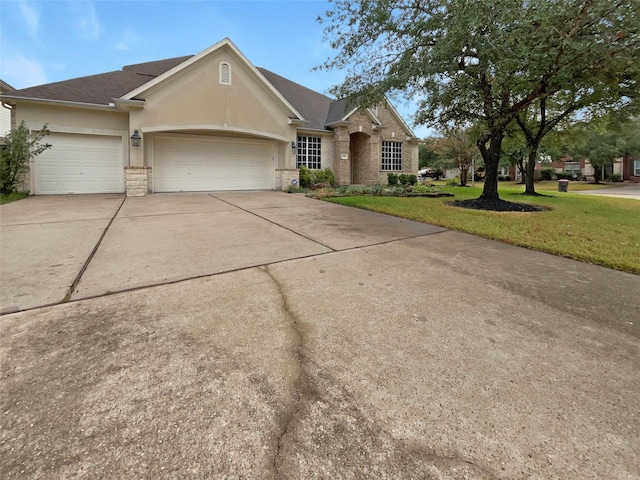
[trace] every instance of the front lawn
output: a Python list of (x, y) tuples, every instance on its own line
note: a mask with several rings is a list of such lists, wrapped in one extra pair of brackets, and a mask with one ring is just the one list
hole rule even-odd
[[(552, 210), (528, 213), (481, 211), (454, 207), (447, 204), (452, 198), (414, 198), (370, 196), (334, 197), (326, 200), (345, 205), (371, 210), (469, 233), (545, 252), (633, 273), (640, 274), (640, 202), (636, 200), (576, 195), (570, 193), (544, 192), (545, 196), (535, 197), (522, 195), (523, 185), (500, 186), (500, 196), (504, 200), (548, 207)], [(481, 187), (453, 187), (441, 186), (441, 190), (453, 193), (456, 200), (476, 198), (481, 194)]]
[(19, 200), (20, 200), (29, 196), (29, 192), (14, 192), (10, 194), (0, 194), (0, 204), (4, 204), (13, 202)]

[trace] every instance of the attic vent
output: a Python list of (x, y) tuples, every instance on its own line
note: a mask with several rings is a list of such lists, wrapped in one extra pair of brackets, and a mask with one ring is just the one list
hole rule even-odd
[(223, 62), (221, 62), (219, 68), (219, 80), (220, 84), (227, 85), (231, 85), (231, 67), (229, 63)]

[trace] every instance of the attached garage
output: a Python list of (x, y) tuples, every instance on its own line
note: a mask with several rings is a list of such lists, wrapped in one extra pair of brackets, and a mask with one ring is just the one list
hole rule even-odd
[(153, 139), (153, 179), (155, 192), (202, 191), (227, 190), (257, 190), (274, 188), (274, 142), (253, 139), (201, 136), (161, 136)]
[(48, 194), (124, 193), (123, 136), (115, 136), (60, 133), (55, 132), (45, 137), (44, 142), (49, 143), (53, 146), (36, 157), (32, 166), (34, 170), (34, 193), (39, 195)]

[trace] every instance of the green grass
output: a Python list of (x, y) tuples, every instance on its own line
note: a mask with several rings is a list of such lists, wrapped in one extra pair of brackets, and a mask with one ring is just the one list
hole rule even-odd
[[(361, 196), (328, 198), (327, 200), (345, 205), (371, 210), (444, 227), (524, 247), (636, 274), (640, 274), (640, 200), (574, 195), (570, 193), (546, 192), (544, 197), (522, 196), (523, 186), (510, 184), (499, 189), (502, 200), (545, 206), (552, 210), (531, 213), (513, 212), (491, 212), (460, 208), (446, 205), (453, 198), (416, 198)], [(481, 187), (451, 187), (441, 186), (441, 190), (453, 193), (456, 200), (476, 198), (481, 194)]]
[(13, 192), (13, 193), (6, 195), (8, 194), (0, 194), (0, 204), (4, 204), (9, 203), (20, 200), (29, 196), (29, 192)]
[[(624, 184), (618, 183), (605, 183), (595, 184), (584, 181), (570, 181), (568, 189), (570, 191), (581, 191), (602, 189), (622, 186)], [(541, 181), (535, 182), (535, 192), (558, 191), (558, 183), (555, 179), (551, 181)], [(524, 185), (513, 182), (500, 182), (500, 187), (506, 189), (516, 189), (521, 192), (524, 192)], [(451, 179), (447, 179), (445, 180), (431, 181), (427, 180), (426, 184), (432, 184), (438, 186), (446, 186), (447, 181)], [(482, 187), (482, 183), (477, 181), (474, 185)], [(470, 187), (471, 183), (469, 180), (468, 184)]]

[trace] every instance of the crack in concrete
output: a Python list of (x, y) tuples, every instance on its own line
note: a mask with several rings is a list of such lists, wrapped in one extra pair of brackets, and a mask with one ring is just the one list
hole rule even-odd
[(285, 417), (284, 425), (278, 435), (276, 443), (276, 450), (273, 461), (274, 479), (279, 478), (280, 471), (279, 464), (279, 459), (282, 449), (282, 441), (284, 437), (288, 432), (289, 427), (300, 411), (303, 391), (308, 389), (307, 387), (308, 380), (305, 380), (305, 369), (303, 365), (303, 356), (302, 352), (304, 339), (299, 327), (298, 320), (292, 311), (287, 298), (286, 294), (282, 285), (270, 270), (270, 266), (259, 267), (270, 277), (277, 287), (281, 300), (284, 313), (289, 322), (291, 335), (296, 339), (292, 342), (292, 348), (297, 364), (298, 375), (293, 383), (295, 390), (295, 398), (293, 404), (288, 410)]

